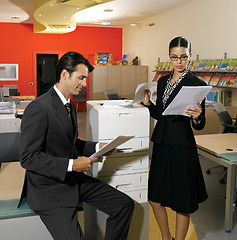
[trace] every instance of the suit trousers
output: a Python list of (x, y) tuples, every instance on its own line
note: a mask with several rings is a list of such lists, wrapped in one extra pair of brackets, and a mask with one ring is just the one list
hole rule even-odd
[[(109, 215), (106, 222), (105, 240), (126, 240), (128, 233), (133, 211), (134, 207), (134, 202), (130, 197), (107, 184), (103, 183), (96, 179), (92, 178), (94, 180), (86, 182), (79, 183), (79, 191), (80, 195), (79, 198), (81, 202), (85, 202), (93, 206), (99, 210)], [(63, 207), (47, 210), (41, 211), (37, 211), (41, 219), (49, 231), (52, 236), (54, 240), (83, 240), (85, 239), (81, 228), (78, 222), (78, 212), (77, 208)]]

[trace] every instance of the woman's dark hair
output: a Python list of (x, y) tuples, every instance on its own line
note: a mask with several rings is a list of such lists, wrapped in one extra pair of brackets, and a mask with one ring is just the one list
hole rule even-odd
[(89, 72), (91, 72), (95, 69), (94, 68), (87, 59), (82, 56), (84, 55), (78, 54), (80, 53), (70, 51), (63, 55), (58, 61), (56, 65), (55, 70), (54, 76), (55, 82), (59, 82), (61, 73), (63, 69), (67, 70), (69, 74), (69, 77), (75, 71), (78, 64), (83, 64), (88, 67)]
[(177, 37), (171, 40), (171, 42), (169, 44), (169, 54), (171, 50), (171, 49), (175, 47), (183, 47), (188, 49), (190, 54), (191, 52), (191, 45), (190, 41), (187, 38), (180, 36), (178, 37)]

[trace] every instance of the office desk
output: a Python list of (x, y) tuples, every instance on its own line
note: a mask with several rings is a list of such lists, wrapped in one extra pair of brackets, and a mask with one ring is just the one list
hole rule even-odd
[(17, 98), (22, 101), (31, 101), (35, 99), (35, 96), (11, 96), (11, 98)]
[(227, 167), (228, 174), (227, 175), (226, 197), (225, 216), (225, 228), (227, 232), (232, 231), (233, 217), (233, 202), (234, 194), (236, 183), (236, 175), (237, 153), (237, 133), (230, 133), (226, 134), (221, 134), (199, 135), (195, 136), (196, 141), (199, 154), (223, 166)]

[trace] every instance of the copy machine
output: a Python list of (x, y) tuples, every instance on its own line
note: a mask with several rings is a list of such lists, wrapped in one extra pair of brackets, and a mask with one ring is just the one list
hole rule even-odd
[[(108, 142), (119, 135), (130, 136), (134, 136), (132, 139), (117, 147), (116, 152), (109, 156), (103, 158), (102, 162), (94, 163), (89, 171), (89, 174), (125, 193), (135, 200), (135, 208), (132, 221), (130, 228), (128, 239), (148, 239), (149, 217), (149, 205), (147, 201), (148, 168), (149, 162), (149, 143), (150, 121), (148, 109), (139, 105), (132, 107), (127, 107), (121, 106), (117, 103), (125, 103), (125, 100), (122, 101), (118, 100), (111, 101), (101, 100), (99, 101), (87, 101), (87, 140), (99, 142)], [(85, 235), (87, 240), (103, 239), (103, 237), (107, 216), (101, 212), (86, 204), (85, 209)], [(91, 231), (91, 229), (97, 229), (97, 231)]]

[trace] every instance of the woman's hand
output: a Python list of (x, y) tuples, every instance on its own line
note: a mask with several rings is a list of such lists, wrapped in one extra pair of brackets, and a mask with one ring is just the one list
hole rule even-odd
[(197, 108), (195, 108), (187, 107), (185, 112), (191, 116), (195, 121), (198, 121), (199, 120), (199, 116), (200, 116), (202, 112), (202, 108), (199, 102), (196, 102), (197, 106)]
[(144, 96), (143, 101), (142, 101), (144, 105), (148, 106), (151, 105), (150, 99), (151, 93), (151, 91), (147, 89), (145, 89), (144, 92)]

